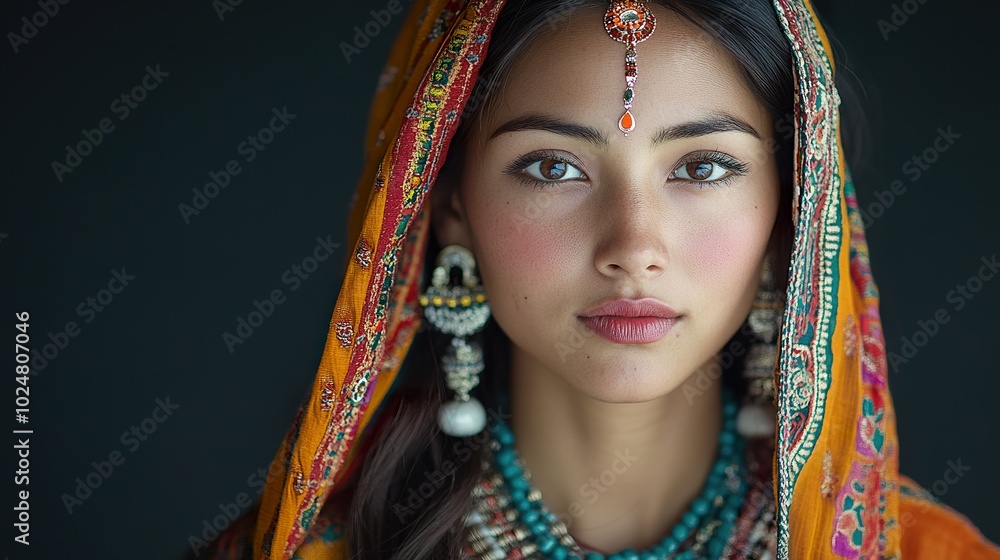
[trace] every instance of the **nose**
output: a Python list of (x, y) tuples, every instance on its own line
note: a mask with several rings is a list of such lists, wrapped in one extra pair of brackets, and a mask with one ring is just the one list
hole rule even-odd
[(639, 185), (633, 185), (627, 187), (608, 189), (609, 196), (601, 202), (601, 207), (598, 212), (598, 225), (595, 229), (600, 233), (600, 240), (595, 255), (595, 265), (600, 272), (609, 277), (628, 277), (647, 280), (653, 279), (664, 272), (667, 261), (667, 250), (664, 232), (666, 216), (662, 207), (663, 201), (662, 192), (658, 197), (655, 188)]

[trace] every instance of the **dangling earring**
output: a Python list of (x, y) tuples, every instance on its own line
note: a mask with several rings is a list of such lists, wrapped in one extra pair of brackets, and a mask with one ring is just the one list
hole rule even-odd
[[(456, 393), (455, 398), (443, 404), (438, 414), (438, 424), (443, 432), (453, 437), (467, 437), (481, 432), (486, 427), (486, 413), (482, 403), (468, 394), (479, 382), (479, 373), (485, 369), (482, 350), (478, 343), (465, 341), (465, 337), (476, 333), (487, 323), (491, 313), (483, 287), (475, 274), (476, 262), (472, 252), (459, 245), (449, 245), (440, 251), (437, 257), (437, 265), (432, 274), (432, 284), (418, 299), (426, 320), (439, 331), (454, 336), (446, 354), (441, 361), (441, 369), (445, 372), (446, 385)], [(462, 278), (456, 286), (450, 286), (451, 270), (456, 267), (461, 270)]]
[(778, 355), (776, 340), (780, 327), (784, 307), (781, 295), (777, 289), (773, 271), (773, 255), (768, 253), (764, 260), (759, 289), (747, 321), (755, 337), (744, 365), (743, 375), (747, 388), (746, 395), (737, 419), (738, 430), (745, 438), (774, 436), (776, 417), (774, 378), (774, 370)]

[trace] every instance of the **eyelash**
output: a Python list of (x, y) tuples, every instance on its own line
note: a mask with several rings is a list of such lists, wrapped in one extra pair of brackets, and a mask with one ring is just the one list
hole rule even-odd
[[(722, 178), (711, 181), (691, 181), (683, 179), (676, 179), (700, 188), (721, 186), (728, 183), (738, 177), (745, 175), (749, 169), (749, 165), (727, 154), (716, 151), (707, 151), (692, 154), (681, 162), (671, 171), (671, 176), (678, 169), (690, 163), (697, 162), (708, 162), (720, 165), (728, 169), (730, 174)], [(505, 172), (520, 182), (533, 188), (545, 188), (551, 185), (569, 181), (542, 181), (526, 175), (523, 170), (532, 164), (543, 160), (550, 159), (572, 165), (578, 168), (582, 166), (571, 159), (552, 151), (538, 151), (521, 156), (505, 168)]]
[(550, 159), (572, 165), (578, 168), (582, 166), (572, 160), (562, 155), (552, 151), (537, 151), (521, 156), (506, 167), (505, 172), (513, 177), (520, 182), (533, 188), (545, 188), (550, 185), (568, 181), (542, 181), (534, 178), (524, 173), (523, 170), (532, 164), (543, 160)]
[(725, 153), (716, 151), (707, 151), (693, 154), (680, 163), (675, 169), (671, 171), (671, 175), (678, 169), (690, 163), (697, 162), (709, 162), (723, 166), (729, 170), (729, 174), (722, 178), (711, 181), (691, 181), (680, 179), (680, 180), (698, 187), (699, 188), (712, 187), (716, 187), (724, 185), (739, 177), (746, 175), (749, 169), (749, 165)]

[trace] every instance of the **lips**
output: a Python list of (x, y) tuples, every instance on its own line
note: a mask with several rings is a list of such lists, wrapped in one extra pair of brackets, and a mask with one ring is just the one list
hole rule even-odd
[(654, 298), (643, 298), (641, 299), (617, 299), (599, 305), (584, 313), (582, 317), (612, 316), (619, 317), (654, 317), (666, 319), (677, 318), (680, 314), (665, 304)]
[(680, 314), (668, 306), (653, 298), (619, 299), (610, 301), (593, 308), (579, 317), (580, 321), (595, 333), (612, 342), (631, 344), (648, 344), (662, 339), (680, 319)]

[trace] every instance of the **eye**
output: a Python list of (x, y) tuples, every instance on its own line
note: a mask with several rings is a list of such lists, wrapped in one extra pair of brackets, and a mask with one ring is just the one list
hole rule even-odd
[(691, 155), (686, 161), (672, 171), (668, 178), (702, 186), (707, 185), (720, 185), (747, 173), (749, 165), (721, 152), (704, 152)]
[(671, 177), (689, 181), (706, 182), (711, 182), (724, 178), (730, 169), (718, 163), (711, 161), (693, 161), (682, 165), (673, 171)]
[(550, 156), (532, 161), (520, 169), (520, 172), (526, 174), (537, 181), (548, 183), (552, 183), (560, 181), (567, 181), (575, 179), (585, 179), (588, 177), (574, 165), (566, 160)]

